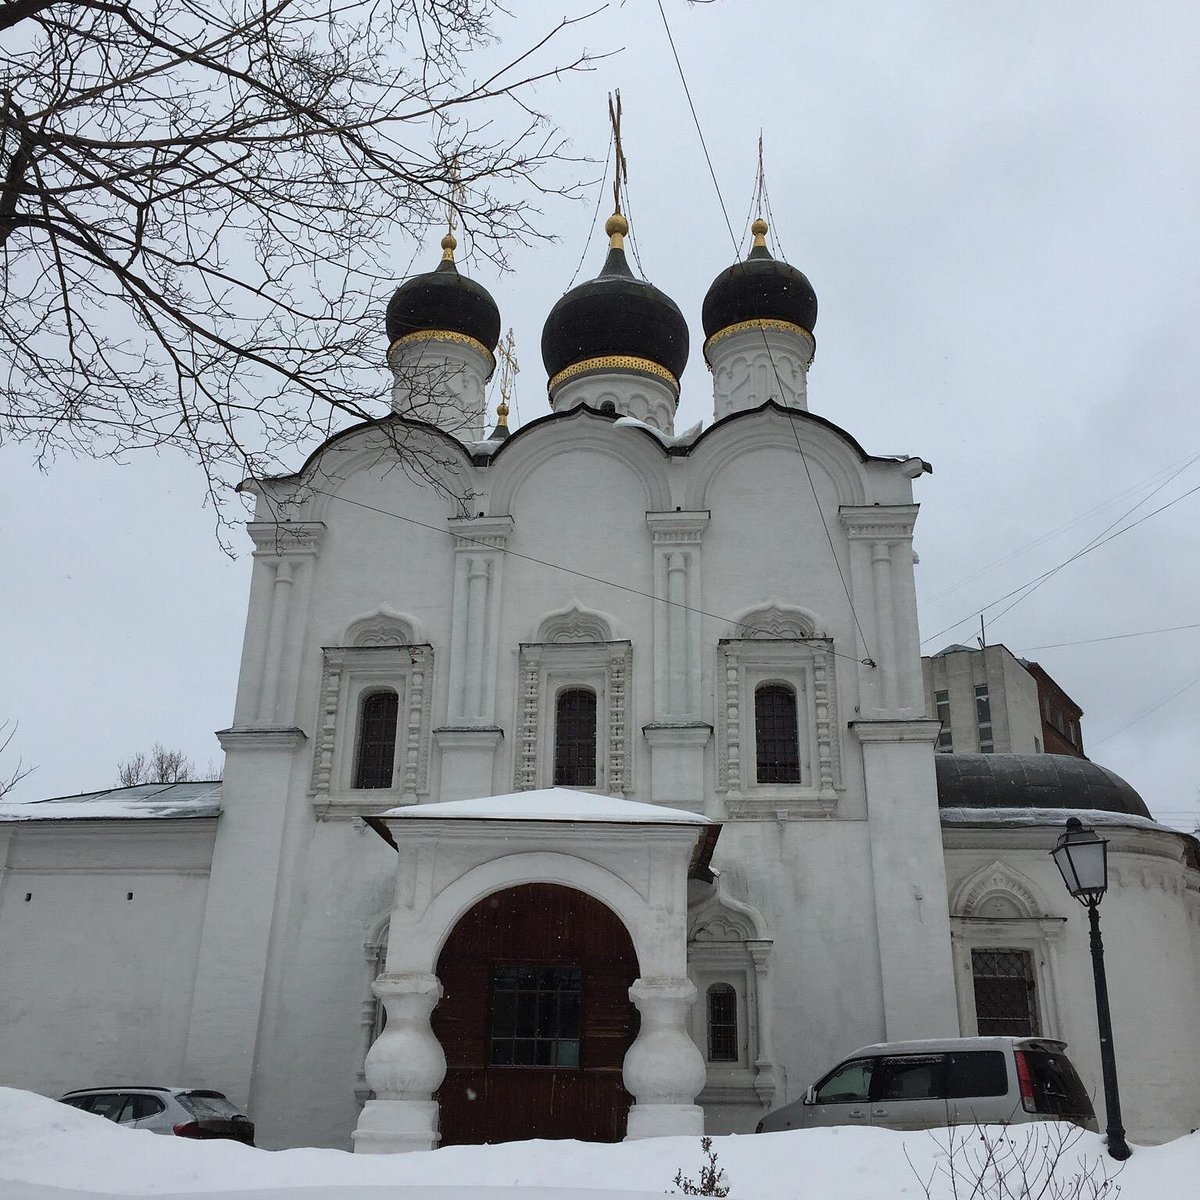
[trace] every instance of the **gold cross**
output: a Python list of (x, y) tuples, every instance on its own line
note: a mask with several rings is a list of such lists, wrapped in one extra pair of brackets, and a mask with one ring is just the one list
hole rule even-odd
[(511, 327), (497, 348), (496, 353), (501, 362), (501, 376), (500, 383), (501, 405), (505, 411), (500, 415), (506, 419), (514, 381), (520, 370), (515, 353), (515, 340), (513, 331)]
[(621, 213), (620, 190), (622, 182), (627, 182), (627, 165), (623, 150), (621, 135), (621, 117), (622, 113), (620, 93), (618, 88), (615, 93), (615, 105), (614, 94), (609, 94), (608, 103), (610, 122), (612, 126), (615, 146), (615, 163), (613, 189), (614, 193), (614, 212)]

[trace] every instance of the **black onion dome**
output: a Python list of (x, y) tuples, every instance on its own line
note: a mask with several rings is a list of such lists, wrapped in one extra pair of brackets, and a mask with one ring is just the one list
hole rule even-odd
[(765, 244), (766, 222), (757, 219), (752, 227), (755, 243), (746, 259), (722, 271), (709, 288), (702, 305), (702, 323), (706, 338), (734, 325), (753, 320), (777, 320), (799, 326), (810, 334), (814, 331), (817, 315), (817, 299), (813, 287), (801, 271), (773, 257)]
[(1151, 815), (1137, 790), (1113, 772), (1085, 758), (1044, 753), (1016, 754), (941, 753), (934, 756), (940, 808), (971, 809), (1046, 809), (1089, 810), (1147, 817)]
[(410, 334), (421, 332), (446, 331), (467, 336), (482, 344), (493, 353), (499, 340), (501, 324), (499, 310), (491, 295), (482, 285), (459, 273), (452, 257), (455, 242), (451, 234), (442, 242), (446, 255), (434, 271), (409, 278), (396, 289), (387, 307), (386, 328), (389, 343)]
[(686, 365), (689, 349), (687, 321), (674, 301), (647, 281), (636, 278), (629, 268), (621, 242), (626, 222), (615, 225), (612, 217), (605, 229), (612, 235), (608, 257), (599, 275), (567, 292), (553, 307), (544, 325), (541, 345), (544, 364), (551, 382), (564, 369), (587, 360), (615, 356), (644, 359), (665, 369), (677, 383)]

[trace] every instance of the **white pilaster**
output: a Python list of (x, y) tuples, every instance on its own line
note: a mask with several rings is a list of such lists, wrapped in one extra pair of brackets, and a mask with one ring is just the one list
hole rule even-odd
[(781, 322), (755, 321), (716, 333), (706, 344), (704, 351), (713, 376), (714, 412), (717, 420), (737, 411), (756, 408), (770, 399), (785, 407), (807, 411), (807, 374), (816, 347), (811, 335), (799, 327)]

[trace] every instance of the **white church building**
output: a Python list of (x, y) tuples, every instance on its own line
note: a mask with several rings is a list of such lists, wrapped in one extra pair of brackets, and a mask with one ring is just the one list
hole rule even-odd
[(604, 269), (555, 303), (542, 335), (551, 411), (512, 433), (484, 409), (501, 323), (493, 297), (456, 269), (450, 235), (439, 268), (403, 283), (387, 310), (393, 412), (334, 435), (291, 476), (246, 482), (257, 499), (249, 609), (223, 783), (152, 786), (0, 809), (0, 1083), (55, 1094), (70, 1087), (156, 1082), (218, 1088), (249, 1108), (262, 1145), (393, 1151), (529, 1137), (602, 1139), (748, 1130), (857, 1046), (885, 1039), (1021, 1032), (1065, 1039), (1104, 1120), (1087, 927), (1048, 856), (1070, 812), (1109, 838), (1112, 887), (1102, 909), (1126, 1125), (1133, 1140), (1167, 1140), (1200, 1124), (1200, 860), (1195, 839), (1156, 824), (1132, 787), (1093, 762), (1043, 754), (939, 754), (922, 687), (912, 544), (921, 457), (877, 455), (807, 401), (817, 302), (807, 278), (770, 254), (762, 221), (748, 258), (719, 273), (702, 305), (715, 412), (705, 429), (673, 428), (689, 334), (679, 307), (626, 265), (623, 216), (613, 214)]

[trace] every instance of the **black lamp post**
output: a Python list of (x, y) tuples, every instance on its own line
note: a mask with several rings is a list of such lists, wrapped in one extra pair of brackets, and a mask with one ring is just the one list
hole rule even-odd
[(1100, 838), (1076, 817), (1070, 817), (1055, 849), (1051, 853), (1069, 891), (1088, 911), (1107, 1122), (1107, 1146), (1110, 1156), (1118, 1160), (1128, 1159), (1131, 1153), (1122, 1123), (1103, 949), (1098, 913), (1098, 907), (1107, 889), (1107, 840)]

